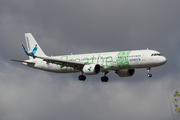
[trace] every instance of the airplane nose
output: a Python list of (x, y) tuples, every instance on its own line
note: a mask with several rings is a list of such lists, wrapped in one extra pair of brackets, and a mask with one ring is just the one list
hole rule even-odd
[(160, 64), (165, 64), (167, 61), (167, 59), (163, 56), (162, 55), (160, 62), (162, 63)]

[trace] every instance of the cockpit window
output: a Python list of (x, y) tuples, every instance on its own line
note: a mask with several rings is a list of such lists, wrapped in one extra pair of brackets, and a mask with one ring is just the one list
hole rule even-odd
[(158, 53), (153, 53), (155, 54), (151, 54), (151, 56), (162, 56), (162, 54)]

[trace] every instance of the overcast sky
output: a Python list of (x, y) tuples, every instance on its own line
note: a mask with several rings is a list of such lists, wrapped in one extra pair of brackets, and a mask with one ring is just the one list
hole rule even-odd
[[(177, 88), (180, 90), (180, 16), (180, 0), (1, 0), (0, 3), (0, 86), (0, 120), (80, 120), (150, 120), (154, 119), (159, 120), (173, 120), (169, 103), (168, 96), (173, 100), (173, 94)], [(31, 32), (43, 50), (48, 55), (59, 55), (98, 52), (144, 49), (148, 48), (156, 50), (162, 53), (167, 59), (167, 63), (163, 66), (151, 69), (153, 76), (152, 78), (147, 78), (147, 73), (146, 69), (138, 69), (133, 77), (125, 78), (119, 77), (113, 71), (107, 75), (110, 79), (108, 83), (102, 83), (100, 79), (104, 75), (101, 73), (95, 76), (87, 76), (85, 83), (78, 80), (79, 73), (73, 74), (60, 74), (50, 73), (26, 67), (19, 63), (8, 61), (8, 59), (18, 59), (23, 60), (28, 59), (23, 50), (21, 44), (25, 44), (24, 34), (24, 33)]]

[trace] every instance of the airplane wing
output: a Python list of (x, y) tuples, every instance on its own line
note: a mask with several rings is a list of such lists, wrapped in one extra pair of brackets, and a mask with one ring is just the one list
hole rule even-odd
[(58, 64), (56, 65), (61, 65), (61, 67), (65, 66), (70, 67), (72, 67), (78, 70), (82, 70), (82, 69), (86, 63), (82, 62), (73, 61), (67, 60), (61, 60), (57, 58), (49, 57), (42, 57), (38, 56), (34, 56), (32, 57), (43, 59), (41, 60), (48, 62), (46, 63)]

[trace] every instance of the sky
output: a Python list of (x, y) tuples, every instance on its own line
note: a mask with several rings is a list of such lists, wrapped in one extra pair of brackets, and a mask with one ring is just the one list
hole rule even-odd
[[(154, 119), (163, 120), (173, 120), (168, 95), (172, 102), (175, 89), (179, 90), (180, 80), (180, 24), (180, 0), (85, 0), (1, 0), (0, 3), (0, 94), (0, 120), (30, 120), (34, 119), (43, 120), (77, 120), (81, 119), (90, 120), (121, 120), (145, 120), (150, 120)], [(161, 67), (151, 68), (152, 78), (147, 78), (147, 73), (146, 69), (137, 69), (133, 77), (120, 77), (113, 72), (106, 75), (109, 77), (109, 82), (105, 83), (101, 82), (102, 73), (95, 76), (85, 76), (88, 78), (83, 82), (78, 80), (79, 73), (61, 74), (45, 72), (24, 66), (18, 63), (7, 60), (12, 59), (26, 60), (28, 58), (25, 54), (21, 45), (25, 44), (24, 33), (31, 32), (43, 50), (48, 55), (62, 55), (101, 52), (145, 49), (149, 48), (161, 52), (167, 59), (167, 63)]]

